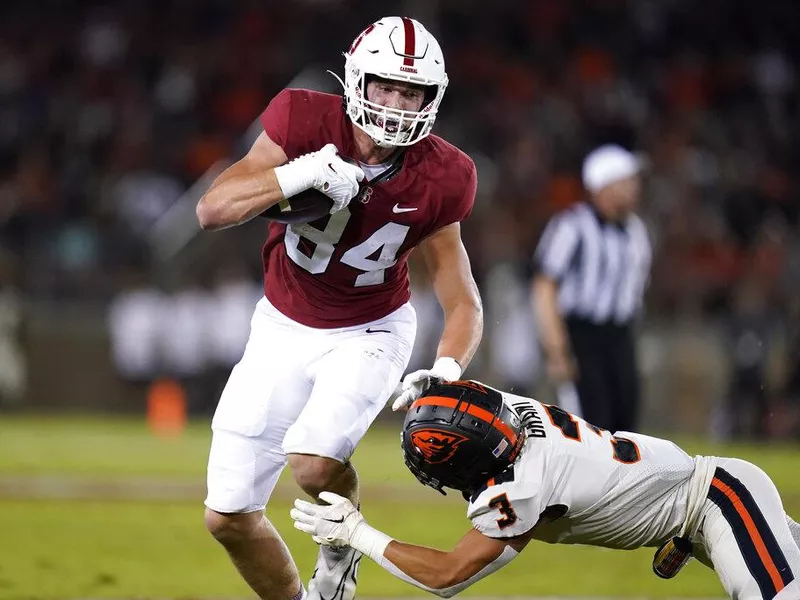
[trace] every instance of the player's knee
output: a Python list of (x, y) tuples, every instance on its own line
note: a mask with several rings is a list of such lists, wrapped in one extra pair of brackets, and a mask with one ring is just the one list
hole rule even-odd
[(262, 516), (260, 513), (233, 514), (222, 514), (207, 508), (205, 509), (205, 524), (206, 528), (216, 540), (224, 545), (233, 544), (251, 537), (255, 534)]
[(310, 496), (317, 497), (320, 492), (327, 490), (340, 478), (347, 465), (333, 459), (311, 455), (291, 454), (288, 460), (296, 483)]

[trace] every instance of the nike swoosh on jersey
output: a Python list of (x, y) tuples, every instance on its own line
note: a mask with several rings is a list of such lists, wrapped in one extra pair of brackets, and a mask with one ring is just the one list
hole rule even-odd
[(400, 207), (399, 204), (395, 204), (392, 209), (393, 213), (397, 214), (414, 211), (418, 210), (418, 207)]
[(376, 329), (368, 328), (367, 327), (366, 332), (370, 334), (375, 333), (391, 333), (391, 331), (390, 330), (382, 329)]

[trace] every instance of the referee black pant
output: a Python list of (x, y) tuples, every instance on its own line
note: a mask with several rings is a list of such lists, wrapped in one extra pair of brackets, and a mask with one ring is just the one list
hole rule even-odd
[(627, 325), (605, 324), (598, 325), (584, 319), (568, 318), (566, 323), (573, 353), (578, 366), (577, 392), (584, 419), (590, 423), (610, 431), (635, 431), (639, 405), (639, 383), (632, 329)]

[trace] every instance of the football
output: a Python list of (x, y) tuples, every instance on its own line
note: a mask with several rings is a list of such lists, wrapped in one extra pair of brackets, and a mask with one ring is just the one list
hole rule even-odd
[(328, 214), (333, 205), (333, 201), (326, 194), (312, 188), (295, 195), (272, 206), (262, 213), (261, 217), (281, 223), (289, 224), (306, 223), (320, 218)]

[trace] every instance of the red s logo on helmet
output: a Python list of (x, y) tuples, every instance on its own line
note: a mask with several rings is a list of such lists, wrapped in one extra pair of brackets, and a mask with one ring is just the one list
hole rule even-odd
[(375, 29), (375, 24), (371, 24), (363, 31), (359, 35), (354, 41), (351, 45), (348, 52), (351, 54), (355, 51), (364, 38), (371, 32)]
[(436, 429), (420, 429), (410, 434), (412, 444), (421, 452), (429, 464), (435, 464), (444, 462), (450, 459), (455, 453), (459, 445), (468, 439), (466, 436)]

